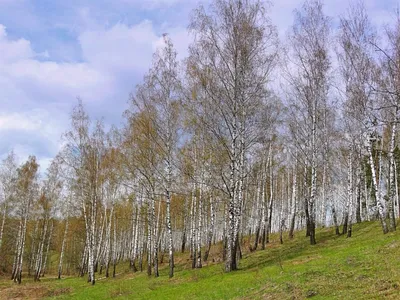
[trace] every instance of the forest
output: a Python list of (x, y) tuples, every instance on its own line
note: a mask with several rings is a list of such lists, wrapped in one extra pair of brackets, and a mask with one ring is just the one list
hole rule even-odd
[(29, 277), (38, 282), (50, 273), (59, 279), (66, 277), (85, 277), (89, 285), (95, 285), (97, 277), (115, 277), (128, 265), (131, 272), (141, 272), (158, 278), (160, 265), (167, 264), (169, 278), (175, 277), (176, 255), (187, 257), (193, 270), (211, 262), (222, 263), (225, 273), (240, 270), (243, 254), (264, 251), (267, 257), (272, 234), (284, 245), (299, 236), (307, 240), (307, 248), (320, 246), (316, 230), (331, 230), (336, 235), (351, 239), (363, 222), (376, 222), (383, 236), (395, 231), (400, 214), (398, 125), (400, 118), (400, 11), (394, 10), (389, 24), (373, 25), (362, 2), (352, 2), (345, 15), (333, 18), (325, 14), (323, 1), (307, 0), (293, 15), (293, 23), (282, 40), (269, 15), (270, 3), (260, 0), (214, 0), (208, 5), (200, 5), (191, 13), (188, 31), (192, 39), (185, 59), (180, 60), (168, 33), (163, 34), (163, 43), (155, 52), (147, 73), (129, 96), (129, 104), (121, 117), (121, 126), (111, 126), (102, 119), (92, 119), (85, 107), (85, 99), (79, 99), (71, 110), (69, 128), (62, 136), (62, 147), (47, 170), (41, 170), (36, 157), (32, 155), (22, 164), (12, 151), (2, 160), (0, 168), (0, 273), (18, 284)]

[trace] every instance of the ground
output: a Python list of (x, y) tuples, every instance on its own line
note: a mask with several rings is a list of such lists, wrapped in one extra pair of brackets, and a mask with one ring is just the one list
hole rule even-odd
[(174, 279), (168, 279), (168, 263), (161, 265), (159, 278), (148, 277), (145, 272), (132, 274), (126, 266), (118, 266), (116, 278), (105, 279), (98, 275), (99, 279), (94, 286), (89, 285), (84, 278), (71, 277), (58, 280), (50, 275), (37, 284), (25, 277), (21, 285), (14, 284), (9, 278), (0, 278), (0, 299), (109, 299), (113, 298), (124, 299), (301, 299), (309, 298), (318, 299), (400, 299), (400, 231), (383, 235), (378, 222), (367, 222), (353, 226), (353, 237), (336, 236), (332, 228), (318, 229), (317, 234), (317, 245), (310, 247), (308, 239), (304, 237), (304, 232), (297, 232), (295, 238), (291, 242), (287, 238), (281, 246), (278, 237), (274, 236), (266, 250), (261, 250), (251, 253), (246, 248), (237, 272), (224, 273), (224, 266), (217, 254), (221, 246), (214, 246), (213, 253), (214, 261), (200, 269), (192, 270), (187, 254), (177, 254)]

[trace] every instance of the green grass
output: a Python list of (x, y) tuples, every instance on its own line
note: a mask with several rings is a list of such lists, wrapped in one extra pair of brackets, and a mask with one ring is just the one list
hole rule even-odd
[(84, 278), (67, 278), (60, 281), (53, 279), (43, 279), (39, 284), (28, 280), (20, 286), (14, 285), (8, 280), (0, 280), (0, 295), (4, 295), (8, 298), (21, 296), (22, 291), (28, 291), (28, 296), (34, 297), (35, 294), (53, 299), (236, 299), (303, 299), (309, 297), (316, 299), (400, 299), (400, 231), (383, 235), (378, 223), (369, 222), (353, 226), (353, 237), (335, 236), (332, 228), (317, 230), (317, 245), (311, 247), (303, 232), (298, 232), (292, 241), (286, 240), (282, 246), (275, 239), (268, 245), (267, 249), (245, 254), (239, 265), (240, 270), (224, 274), (223, 263), (207, 265), (201, 269), (192, 270), (186, 256), (177, 255), (177, 263), (175, 277), (169, 280), (167, 265), (161, 266), (159, 278), (149, 278), (145, 273), (129, 273), (126, 266), (118, 266), (118, 272), (124, 272), (115, 278), (104, 279), (97, 282), (95, 286), (89, 285)]

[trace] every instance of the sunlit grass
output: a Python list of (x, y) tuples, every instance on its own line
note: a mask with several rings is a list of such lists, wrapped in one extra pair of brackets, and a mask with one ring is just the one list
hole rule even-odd
[[(167, 264), (161, 266), (159, 278), (148, 277), (145, 273), (131, 273), (126, 265), (118, 266), (117, 278), (100, 279), (94, 287), (87, 283), (85, 278), (70, 277), (60, 281), (55, 279), (43, 279), (39, 284), (27, 279), (20, 288), (7, 280), (0, 281), (0, 293), (6, 297), (12, 296), (16, 297), (25, 291), (25, 295), (34, 297), (35, 290), (42, 297), (58, 299), (237, 299), (303, 299), (309, 297), (316, 299), (400, 299), (400, 232), (383, 235), (378, 224), (370, 222), (353, 226), (353, 237), (335, 236), (334, 230), (330, 228), (318, 230), (317, 237), (318, 244), (314, 246), (309, 245), (308, 239), (304, 237), (304, 232), (298, 232), (294, 240), (290, 241), (286, 239), (283, 245), (279, 244), (277, 237), (273, 236), (266, 250), (261, 250), (251, 253), (245, 252), (238, 271), (224, 274), (223, 263), (212, 263), (200, 269), (191, 270), (188, 254), (177, 254), (175, 278), (169, 279)], [(217, 244), (215, 251), (221, 248)], [(105, 275), (97, 275), (99, 279)]]

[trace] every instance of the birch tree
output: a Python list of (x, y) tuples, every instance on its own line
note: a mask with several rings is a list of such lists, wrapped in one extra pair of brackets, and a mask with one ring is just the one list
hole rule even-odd
[(52, 232), (53, 220), (57, 203), (61, 194), (62, 186), (62, 182), (60, 168), (60, 164), (57, 156), (52, 162), (47, 170), (46, 179), (44, 182), (41, 195), (39, 202), (42, 218), (43, 225), (42, 234), (37, 251), (36, 259), (34, 280), (38, 281), (40, 277), (43, 273), (47, 262), (48, 249), (50, 245)]
[(171, 202), (173, 190), (173, 173), (175, 165), (175, 159), (178, 140), (179, 120), (179, 91), (180, 85), (178, 77), (178, 63), (176, 58), (177, 54), (169, 37), (166, 35), (163, 36), (163, 46), (154, 54), (152, 67), (146, 77), (143, 85), (132, 99), (132, 103), (141, 111), (146, 112), (152, 127), (154, 128), (153, 135), (148, 136), (154, 145), (162, 160), (162, 164), (158, 166), (154, 166), (156, 174), (160, 179), (159, 185), (163, 188), (166, 205), (166, 229), (168, 236), (169, 268), (170, 269), (169, 276), (173, 278), (174, 261), (173, 250), (173, 237), (171, 221)]
[(226, 264), (225, 268), (227, 272), (238, 269), (237, 259), (240, 225), (246, 168), (246, 154), (248, 150), (254, 143), (254, 136), (252, 119), (256, 115), (257, 109), (267, 93), (266, 87), (274, 62), (277, 42), (275, 29), (270, 23), (266, 13), (266, 7), (259, 1), (216, 0), (207, 12), (201, 5), (194, 13), (189, 27), (195, 38), (195, 42), (191, 45), (188, 70), (191, 77), (197, 79), (198, 87), (203, 89), (207, 96), (203, 101), (199, 101), (199, 112), (206, 112), (205, 116), (199, 113), (204, 128), (212, 133), (223, 147), (230, 160), (229, 165), (223, 175), (226, 183), (225, 190), (228, 199), (228, 219), (226, 257)]
[(12, 150), (2, 162), (0, 172), (0, 176), (1, 196), (2, 200), (0, 204), (1, 206), (1, 212), (0, 235), (0, 250), (1, 250), (3, 238), (5, 222), (7, 217), (8, 217), (8, 213), (11, 209), (12, 201), (14, 200), (16, 191), (17, 169), (17, 164), (15, 155)]
[(360, 140), (359, 145), (364, 147), (368, 161), (369, 167), (371, 171), (373, 196), (384, 234), (389, 231), (385, 220), (384, 205), (381, 189), (381, 183), (382, 177), (377, 173), (380, 168), (376, 164), (374, 157), (375, 147), (379, 139), (377, 116), (375, 109), (379, 104), (379, 93), (374, 92), (374, 82), (376, 78), (377, 65), (373, 54), (376, 43), (376, 35), (374, 30), (362, 5), (350, 7), (349, 16), (341, 19), (341, 23), (340, 44), (342, 51), (339, 57), (342, 65), (342, 72), (345, 83), (345, 90), (347, 98), (345, 105), (345, 112), (348, 118), (349, 126), (353, 131), (353, 141), (356, 137)]
[[(156, 134), (152, 118), (149, 114), (154, 112), (139, 111), (138, 113), (134, 108), (126, 113), (128, 123), (125, 128), (126, 136), (124, 143), (128, 150), (125, 151), (134, 162), (134, 166), (129, 167), (131, 171), (136, 173), (136, 182), (133, 187), (135, 192), (143, 198), (143, 203), (146, 207), (147, 217), (147, 239), (146, 243), (147, 249), (147, 272), (149, 276), (152, 274), (152, 268), (154, 268), (154, 275), (158, 277), (158, 246), (156, 232), (156, 212), (155, 207), (157, 183), (156, 179), (160, 177), (159, 173), (160, 160), (161, 162), (160, 154), (157, 150), (157, 146), (156, 142), (153, 138)], [(145, 84), (138, 87), (136, 96), (145, 97), (148, 91)]]
[(77, 189), (77, 194), (79, 198), (85, 225), (86, 239), (85, 253), (87, 250), (88, 272), (88, 282), (95, 285), (95, 267), (97, 260), (97, 249), (98, 244), (96, 239), (98, 228), (97, 223), (99, 207), (102, 199), (101, 162), (105, 152), (105, 135), (102, 122), (97, 122), (91, 132), (89, 117), (85, 111), (81, 100), (73, 111), (71, 116), (72, 122), (72, 129), (65, 134), (66, 144), (63, 151), (63, 160), (72, 171), (75, 181), (75, 185)]
[(27, 229), (27, 225), (33, 203), (36, 199), (38, 186), (37, 181), (37, 172), (39, 167), (34, 156), (29, 156), (28, 161), (18, 168), (17, 172), (18, 174), (16, 186), (16, 196), (17, 202), (16, 209), (16, 213), (19, 219), (19, 226), (16, 241), (14, 261), (11, 279), (20, 284), (22, 279), (23, 262)]
[(71, 199), (72, 195), (70, 190), (69, 194), (71, 195), (67, 195), (64, 199), (66, 203), (65, 208), (65, 222), (62, 242), (61, 247), (59, 262), (58, 267), (58, 279), (61, 279), (61, 277), (63, 269), (63, 262), (65, 254), (66, 245), (67, 241), (69, 226), (69, 222), (70, 214), (69, 214), (71, 206)]
[(316, 211), (317, 189), (317, 171), (319, 159), (320, 148), (318, 142), (321, 136), (320, 127), (322, 108), (328, 96), (330, 60), (328, 52), (328, 45), (330, 33), (329, 18), (324, 15), (323, 10), (323, 4), (319, 1), (306, 1), (301, 10), (295, 12), (295, 20), (289, 38), (290, 49), (287, 58), (291, 66), (287, 71), (285, 76), (292, 89), (293, 100), (292, 113), (299, 130), (293, 131), (298, 146), (305, 156), (306, 166), (310, 168), (311, 176), (311, 183), (309, 195), (307, 195), (306, 215), (307, 219), (307, 232), (310, 237), (310, 243), (315, 244)]
[(379, 107), (382, 114), (381, 118), (385, 124), (389, 133), (388, 149), (389, 165), (387, 206), (389, 221), (389, 229), (392, 231), (396, 230), (396, 223), (394, 207), (396, 195), (395, 178), (396, 168), (394, 154), (397, 142), (397, 138), (398, 125), (400, 118), (399, 114), (400, 108), (400, 19), (400, 13), (397, 9), (394, 21), (391, 26), (387, 25), (384, 31), (384, 37), (387, 42), (386, 46), (380, 46), (377, 41), (372, 40), (373, 48), (378, 52), (379, 56), (376, 84), (373, 86), (373, 90), (383, 99)]

